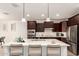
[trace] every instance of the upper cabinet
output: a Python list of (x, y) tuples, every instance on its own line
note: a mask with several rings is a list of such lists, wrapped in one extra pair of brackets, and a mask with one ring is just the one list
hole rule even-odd
[(33, 29), (37, 32), (44, 32), (45, 28), (52, 28), (52, 32), (66, 32), (67, 28), (67, 23), (69, 22), (64, 21), (60, 23), (53, 23), (52, 21), (50, 22), (38, 23), (35, 21), (28, 21), (27, 24), (27, 28), (29, 29)]
[(36, 28), (36, 32), (44, 32), (44, 23), (37, 23)]
[(77, 20), (73, 19), (75, 18), (70, 18), (69, 17), (68, 26), (72, 26), (77, 24)]
[(53, 28), (53, 22), (52, 21), (50, 22), (44, 22), (44, 28)]
[(67, 21), (63, 21), (62, 23), (61, 21), (61, 29), (62, 27), (61, 31), (63, 32), (66, 32), (67, 30)]
[(79, 24), (79, 14), (78, 14), (74, 16), (70, 18), (69, 17), (68, 24), (66, 25), (70, 26), (74, 26), (73, 25)]
[(36, 29), (36, 21), (27, 21), (27, 29)]
[(56, 32), (61, 32), (61, 23), (54, 23), (53, 26), (53, 30), (51, 31)]

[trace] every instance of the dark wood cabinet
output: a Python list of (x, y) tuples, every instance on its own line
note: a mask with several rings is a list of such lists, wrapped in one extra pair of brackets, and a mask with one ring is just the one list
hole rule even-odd
[(76, 15), (68, 19), (68, 24), (66, 25), (71, 26), (78, 24), (79, 24), (79, 14)]
[(42, 23), (38, 23), (35, 21), (28, 21), (27, 24), (27, 28), (30, 29), (35, 29), (37, 33), (38, 32), (44, 32), (44, 29), (47, 28), (52, 28), (52, 31), (55, 32), (65, 32), (67, 27), (67, 23), (69, 22), (64, 21), (60, 23), (47, 22)]
[(75, 21), (72, 17), (72, 19), (70, 18), (68, 22), (68, 26), (72, 26), (77, 24), (76, 19)]
[(44, 32), (44, 23), (37, 23), (36, 26), (36, 32)]
[(61, 30), (62, 32), (66, 32), (67, 30), (67, 21), (63, 21), (62, 23), (61, 21)]
[(65, 21), (58, 23), (54, 23), (53, 31), (56, 32), (66, 32), (67, 30), (67, 21)]
[(54, 23), (53, 28), (52, 32), (53, 31), (56, 32), (61, 32), (61, 23)]
[(50, 22), (44, 22), (44, 28), (52, 28), (53, 26), (53, 22), (52, 21)]
[(36, 21), (27, 21), (27, 29), (36, 29)]

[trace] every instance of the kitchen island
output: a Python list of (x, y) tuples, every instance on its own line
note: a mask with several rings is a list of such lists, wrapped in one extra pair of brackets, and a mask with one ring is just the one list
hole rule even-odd
[(29, 53), (28, 52), (29, 45), (41, 45), (42, 49), (42, 56), (47, 56), (47, 46), (52, 45), (50, 46), (56, 47), (56, 46), (60, 47), (60, 56), (67, 56), (67, 48), (69, 45), (63, 42), (56, 39), (27, 39), (26, 42), (22, 43), (14, 42), (5, 43), (3, 46), (4, 50), (4, 54), (8, 56), (10, 55), (10, 53), (9, 49), (11, 44), (16, 45), (22, 44), (24, 47), (23, 52), (24, 50), (23, 54), (24, 56), (28, 56)]

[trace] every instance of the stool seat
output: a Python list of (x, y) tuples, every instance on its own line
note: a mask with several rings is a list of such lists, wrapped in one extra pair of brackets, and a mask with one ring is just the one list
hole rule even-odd
[(29, 53), (28, 51), (29, 55), (30, 56), (41, 56), (42, 54), (42, 50), (41, 45), (29, 45)]
[(24, 49), (22, 48), (24, 48), (22, 44), (16, 44), (18, 45), (12, 44), (10, 46), (10, 55), (13, 56), (18, 56), (23, 55), (24, 52), (23, 51)]
[(47, 55), (50, 56), (61, 56), (61, 49), (59, 45), (54, 45), (56, 46), (50, 45), (48, 45), (47, 48)]

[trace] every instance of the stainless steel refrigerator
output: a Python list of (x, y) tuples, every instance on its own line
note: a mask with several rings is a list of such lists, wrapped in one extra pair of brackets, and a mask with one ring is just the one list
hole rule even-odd
[(68, 33), (68, 36), (67, 41), (70, 45), (70, 47), (68, 49), (73, 53), (76, 55), (79, 55), (79, 25), (73, 25), (75, 26), (70, 26), (70, 30), (67, 30), (71, 33)]

